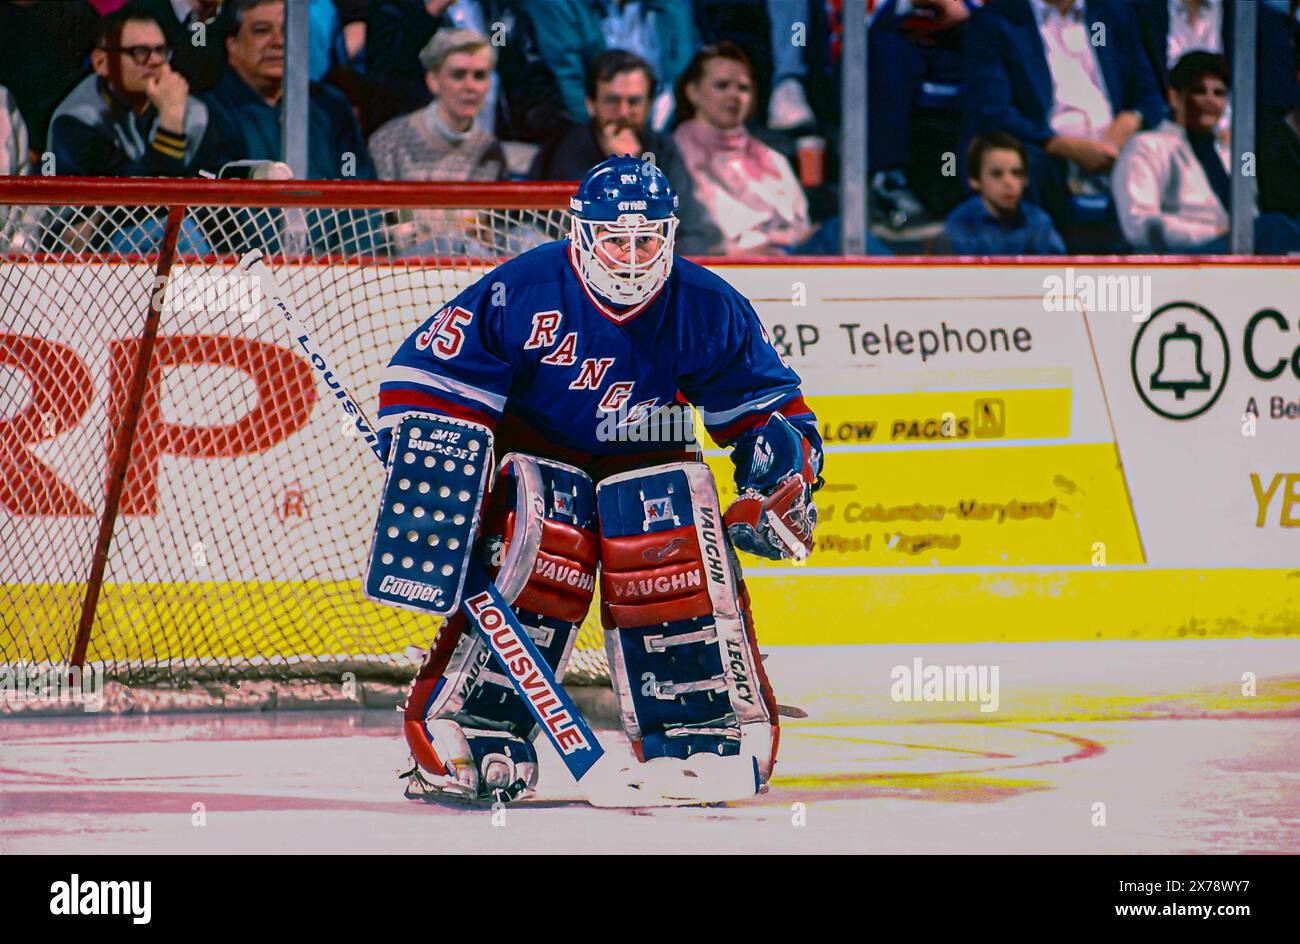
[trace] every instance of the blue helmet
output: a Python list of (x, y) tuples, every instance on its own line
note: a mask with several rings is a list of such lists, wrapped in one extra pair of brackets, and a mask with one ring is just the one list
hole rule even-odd
[(592, 168), (581, 181), (578, 191), (570, 200), (570, 209), (585, 220), (617, 221), (626, 212), (640, 212), (649, 219), (664, 219), (674, 214), (678, 206), (678, 198), (667, 178), (653, 163), (628, 156), (617, 156), (609, 158)]
[(578, 273), (592, 290), (616, 304), (634, 305), (656, 294), (671, 271), (678, 198), (666, 176), (652, 163), (629, 156), (607, 158), (587, 173), (570, 202), (572, 213), (571, 237)]

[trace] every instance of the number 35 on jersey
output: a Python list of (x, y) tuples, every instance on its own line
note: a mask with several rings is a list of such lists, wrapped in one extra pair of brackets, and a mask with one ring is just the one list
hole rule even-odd
[(464, 339), (463, 325), (468, 325), (474, 318), (473, 312), (458, 306), (449, 306), (444, 308), (435, 316), (427, 330), (420, 333), (416, 339), (416, 347), (420, 350), (429, 350), (440, 359), (447, 360), (456, 356), (461, 349)]

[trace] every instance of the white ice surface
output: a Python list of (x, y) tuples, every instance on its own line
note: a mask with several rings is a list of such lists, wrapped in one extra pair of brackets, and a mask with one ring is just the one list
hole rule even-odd
[[(856, 647), (775, 650), (767, 664), (781, 701), (807, 709), (809, 719), (785, 722), (776, 780), (767, 795), (723, 807), (636, 811), (596, 810), (581, 804), (554, 756), (543, 754), (542, 788), (536, 802), (507, 807), (503, 818), (489, 810), (453, 810), (402, 800), (394, 769), (405, 756), (394, 712), (295, 712), (157, 717), (84, 717), (0, 721), (0, 852), (383, 852), (610, 851), (680, 853), (701, 849), (738, 852), (1207, 852), (1300, 851), (1300, 705), (1293, 698), (1300, 672), (1300, 640), (1214, 642)], [(1000, 710), (981, 714), (973, 704), (900, 704), (889, 698), (890, 668), (919, 656), (926, 662), (999, 666)], [(1244, 672), (1258, 675), (1259, 695), (1239, 694)], [(628, 750), (621, 735), (602, 733), (608, 750)]]

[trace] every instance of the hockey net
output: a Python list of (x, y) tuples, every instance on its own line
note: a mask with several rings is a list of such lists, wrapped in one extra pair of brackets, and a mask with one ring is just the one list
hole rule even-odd
[[(31, 665), (85, 664), (126, 685), (212, 691), (256, 680), (379, 678), (405, 682), (438, 629), (439, 620), (367, 602), (358, 589), (383, 474), (342, 409), (236, 263), (243, 253), (260, 248), (283, 291), (368, 415), (374, 418), (380, 373), (400, 342), (437, 308), (504, 258), (567, 234), (567, 184), (438, 184), (4, 178), (0, 188), (0, 663)], [(608, 679), (600, 629), (593, 615), (581, 632), (567, 681), (599, 683)]]

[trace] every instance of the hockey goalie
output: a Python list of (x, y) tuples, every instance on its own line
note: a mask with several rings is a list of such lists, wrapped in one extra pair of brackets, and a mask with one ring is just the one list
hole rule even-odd
[[(700, 784), (699, 799), (728, 798), (708, 793), (715, 764), (748, 771), (741, 794), (763, 791), (775, 765), (779, 736), (777, 705), (762, 664), (736, 548), (768, 559), (805, 558), (812, 549), (823, 452), (814, 417), (801, 396), (799, 376), (782, 361), (748, 301), (719, 276), (673, 254), (677, 196), (658, 168), (631, 157), (612, 157), (591, 170), (571, 201), (571, 237), (535, 248), (499, 266), (440, 309), (400, 345), (381, 382), (378, 428), (387, 455), (394, 429), (412, 412), (436, 413), (490, 429), (497, 463), (494, 483), (484, 498), (479, 535), (458, 552), (477, 554), (560, 681), (599, 580), (606, 648), (622, 725), (636, 756), (625, 769), (635, 784), (640, 769)], [(528, 797), (537, 783), (536, 722), (485, 644), (459, 611), (444, 623), (412, 683), (403, 718), (411, 759), (404, 773), (407, 797), (496, 802)], [(691, 405), (715, 441), (732, 450), (737, 497), (724, 512), (690, 425), (659, 422)], [(676, 437), (645, 434), (677, 428)]]

